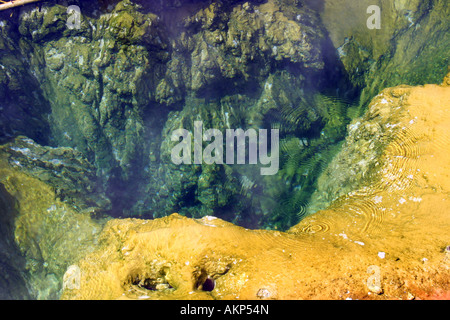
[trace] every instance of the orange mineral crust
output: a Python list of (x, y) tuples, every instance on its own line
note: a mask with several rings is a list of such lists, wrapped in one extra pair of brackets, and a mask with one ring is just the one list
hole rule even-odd
[(350, 157), (344, 157), (346, 145), (358, 143), (365, 139), (366, 154), (375, 149), (376, 159), (372, 159), (360, 173), (353, 189), (340, 192), (337, 185), (336, 196), (327, 209), (312, 214), (286, 232), (246, 229), (213, 217), (190, 219), (176, 214), (152, 221), (135, 219), (110, 220), (102, 231), (97, 248), (75, 264), (76, 272), (66, 274), (62, 299), (372, 299), (448, 299), (450, 275), (450, 197), (450, 157), (450, 86), (447, 78), (442, 85), (406, 86), (385, 89), (373, 99), (365, 115), (352, 123), (343, 150), (330, 165), (329, 177), (331, 181), (354, 165)]

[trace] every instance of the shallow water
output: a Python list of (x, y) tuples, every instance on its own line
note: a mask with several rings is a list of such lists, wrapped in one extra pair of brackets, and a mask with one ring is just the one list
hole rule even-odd
[[(408, 298), (407, 292), (420, 299), (446, 297), (448, 226), (446, 207), (448, 187), (448, 87), (441, 82), (448, 70), (450, 11), (447, 1), (384, 2), (379, 15), (369, 10), (370, 1), (329, 0), (319, 1), (238, 1), (76, 1), (69, 9), (63, 1), (33, 3), (0, 12), (0, 193), (2, 216), (0, 265), (10, 277), (0, 281), (0, 296), (9, 299), (105, 298), (200, 299), (283, 299)], [(375, 265), (385, 273), (382, 290), (366, 285), (367, 267)], [(215, 283), (213, 291), (201, 290), (206, 278)], [(77, 288), (68, 288), (64, 278), (77, 278)], [(417, 272), (415, 281), (402, 273)], [(85, 284), (97, 277), (95, 287)]]

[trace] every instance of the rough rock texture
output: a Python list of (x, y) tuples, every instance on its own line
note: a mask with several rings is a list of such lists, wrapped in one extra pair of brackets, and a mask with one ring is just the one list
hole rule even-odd
[[(168, 58), (167, 43), (162, 42), (156, 15), (139, 13), (129, 2), (125, 1), (115, 6), (112, 12), (101, 15), (88, 4), (82, 9), (87, 15), (83, 15), (80, 29), (70, 29), (65, 25), (68, 18), (65, 5), (43, 5), (41, 9), (30, 6), (21, 12), (18, 28), (24, 49), (24, 53), (32, 63), (32, 67), (52, 108), (50, 121), (55, 145), (73, 147), (80, 151), (96, 166), (99, 176), (104, 179), (106, 187), (114, 188), (120, 182), (127, 181), (132, 188), (137, 188), (133, 181), (139, 181), (139, 175), (144, 166), (143, 161), (148, 162), (144, 155), (151, 140), (145, 133), (143, 110), (151, 101), (155, 101), (153, 94), (163, 73)], [(117, 190), (111, 189), (110, 193), (115, 201), (119, 196)], [(156, 126), (161, 119), (150, 119), (149, 126)], [(133, 196), (123, 199), (131, 202)]]
[(81, 209), (96, 208), (104, 210), (108, 210), (110, 204), (102, 189), (101, 181), (97, 178), (95, 168), (85, 159), (81, 153), (66, 147), (57, 148), (47, 147), (39, 145), (32, 140), (22, 136), (20, 136), (14, 140), (1, 146), (0, 151), (8, 160), (8, 162), (12, 167), (40, 180), (55, 189), (55, 193), (61, 201), (65, 200)]
[[(244, 229), (213, 217), (189, 219), (176, 214), (152, 221), (129, 219), (109, 221), (103, 231), (98, 248), (77, 263), (81, 271), (79, 288), (65, 289), (63, 299), (317, 299), (428, 299), (448, 297), (450, 268), (448, 250), (450, 171), (450, 163), (447, 155), (450, 150), (449, 124), (450, 89), (446, 79), (443, 85), (405, 86), (386, 89), (371, 102), (363, 123), (355, 127), (345, 143), (350, 143), (355, 136), (362, 137), (362, 145), (372, 146), (379, 163), (369, 167), (368, 174), (355, 179), (370, 181), (370, 185), (357, 185), (358, 189), (339, 198), (327, 209), (308, 217), (285, 233), (274, 231)], [(353, 175), (353, 163), (362, 159), (357, 154), (341, 166), (347, 174)], [(210, 293), (201, 289), (207, 278), (214, 280), (215, 287)], [(346, 154), (345, 148), (338, 158)]]
[(43, 96), (43, 94), (38, 82), (33, 75), (28, 62), (23, 59), (18, 43), (18, 37), (12, 30), (12, 26), (0, 17), (0, 127), (0, 143), (3, 143), (9, 139), (18, 135), (22, 134), (41, 143), (48, 143), (49, 139), (50, 128), (47, 119), (47, 115), (50, 111), (50, 106)]
[[(373, 205), (386, 201), (393, 208), (397, 190), (414, 184), (412, 168), (407, 175), (386, 169), (389, 163), (396, 169), (411, 162), (393, 163), (403, 158), (386, 159), (389, 152), (399, 150), (402, 157), (409, 157), (413, 151), (400, 149), (416, 142), (416, 132), (403, 132), (397, 117), (408, 118), (405, 105), (421, 89), (400, 88), (386, 90), (376, 97), (384, 88), (400, 84), (411, 85), (440, 82), (449, 63), (449, 6), (445, 0), (379, 0), (373, 1), (325, 0), (212, 1), (180, 0), (167, 1), (96, 0), (69, 2), (81, 7), (80, 29), (69, 28), (67, 22), (75, 16), (67, 11), (68, 1), (43, 2), (0, 13), (0, 143), (8, 142), (0, 151), (3, 189), (0, 190), (2, 217), (0, 246), (6, 250), (0, 257), (0, 266), (10, 278), (0, 282), (0, 288), (9, 288), (17, 281), (10, 297), (54, 298), (58, 296), (63, 272), (72, 275), (77, 269), (69, 266), (85, 251), (64, 254), (73, 239), (86, 239), (80, 248), (90, 248), (99, 229), (89, 216), (100, 216), (103, 210), (116, 217), (162, 217), (175, 212), (194, 218), (212, 215), (245, 227), (287, 230), (306, 215), (348, 196), (351, 209), (331, 209), (328, 214), (344, 212), (341, 223), (352, 221), (347, 212), (362, 212), (363, 221), (381, 220)], [(177, 166), (170, 161), (171, 131), (182, 127), (192, 131), (194, 120), (203, 120), (205, 128), (280, 128), (280, 172), (275, 176), (261, 177), (258, 167), (218, 165)], [(377, 3), (382, 10), (382, 29), (367, 30), (367, 6)], [(340, 148), (350, 120), (363, 114), (374, 97), (372, 109), (348, 127), (349, 135), (341, 152), (324, 174), (320, 175)], [(144, 280), (142, 286), (168, 288), (163, 271), (156, 271), (156, 279)], [(380, 194), (367, 203), (358, 199), (385, 187), (393, 192), (390, 198)], [(399, 196), (400, 206), (409, 201), (434, 211), (415, 195)], [(327, 224), (310, 224), (312, 217), (299, 229), (307, 232), (327, 229)], [(172, 224), (194, 224), (177, 216), (168, 220)], [(10, 257), (18, 257), (18, 251), (25, 255), (25, 260), (9, 263)], [(22, 280), (28, 276), (31, 290), (25, 294)], [(208, 273), (199, 270), (194, 277), (198, 283)], [(211, 266), (215, 278), (225, 271)], [(269, 296), (271, 289), (263, 288), (259, 296)], [(68, 225), (80, 225), (82, 236)], [(427, 88), (431, 95), (441, 96), (440, 91)], [(158, 229), (161, 222), (153, 222), (151, 228)], [(241, 250), (252, 252), (244, 243)]]
[[(189, 59), (191, 68), (185, 77), (195, 95), (186, 97), (183, 110), (170, 114), (164, 127), (161, 148), (162, 167), (157, 176), (164, 184), (150, 200), (156, 204), (147, 201), (146, 206), (152, 208), (155, 217), (176, 211), (194, 218), (214, 214), (234, 222), (255, 227), (251, 215), (245, 215), (245, 210), (253, 210), (256, 216), (268, 215), (273, 207), (264, 208), (260, 203), (263, 196), (250, 199), (239, 191), (247, 192), (240, 181), (250, 179), (251, 183), (262, 185), (260, 177), (251, 172), (240, 172), (231, 166), (177, 166), (170, 163), (170, 151), (174, 144), (170, 139), (173, 129), (183, 128), (193, 131), (193, 120), (202, 120), (205, 128), (215, 128), (221, 130), (232, 128), (254, 128), (267, 127), (265, 120), (269, 112), (280, 113), (281, 107), (292, 108), (303, 102), (294, 88), (306, 87), (308, 73), (316, 73), (324, 68), (324, 58), (321, 51), (323, 34), (321, 29), (310, 27), (318, 24), (317, 16), (307, 8), (300, 8), (285, 2), (269, 1), (262, 4), (247, 3), (229, 8), (219, 3), (213, 3), (187, 19), (183, 26), (178, 26), (181, 37), (174, 52), (176, 60)], [(313, 106), (303, 121), (309, 125), (320, 118), (319, 111)], [(266, 197), (275, 197), (266, 190), (261, 193)], [(296, 84), (292, 87), (284, 86), (287, 82)], [(285, 69), (287, 64), (292, 70), (277, 71)], [(308, 129), (298, 128), (304, 134)], [(179, 74), (184, 74), (181, 68)]]
[[(101, 216), (95, 207), (87, 207), (88, 191), (83, 189), (92, 186), (93, 181), (87, 181), (89, 173), (78, 153), (68, 148), (54, 149), (41, 147), (28, 139), (18, 138), (15, 143), (11, 143), (1, 146), (0, 155), (1, 218), (2, 238), (0, 245), (8, 248), (0, 257), (1, 268), (4, 272), (10, 298), (56, 299), (60, 296), (63, 276), (68, 266), (79, 259), (96, 246), (97, 237), (104, 223), (102, 219), (96, 220), (91, 217)], [(71, 192), (64, 194), (64, 187), (70, 187)], [(67, 158), (67, 154), (78, 155), (78, 158)], [(56, 156), (52, 161), (50, 155)]]
[[(364, 188), (373, 188), (375, 183), (379, 183), (383, 180), (380, 176), (383, 172), (379, 169), (386, 165), (383, 155), (388, 147), (399, 135), (410, 134), (410, 129), (418, 119), (412, 119), (407, 126), (402, 126), (398, 120), (399, 114), (407, 114), (408, 110), (402, 106), (410, 93), (406, 86), (404, 91), (399, 87), (385, 89), (372, 100), (370, 109), (361, 117), (354, 120), (348, 127), (348, 136), (343, 144), (342, 149), (320, 176), (318, 180), (317, 189), (312, 196), (311, 200), (312, 204), (308, 209), (311, 214), (330, 205), (331, 202), (344, 195), (354, 191), (363, 192)], [(399, 178), (405, 173), (400, 170), (400, 176), (392, 172), (390, 177), (384, 183), (393, 187), (397, 185), (404, 187), (405, 181)], [(416, 138), (407, 136), (404, 142), (399, 142), (402, 148), (404, 144), (414, 143)]]
[[(32, 128), (43, 127), (52, 130), (45, 135), (51, 145), (71, 147), (81, 152), (95, 167), (112, 202), (112, 215), (154, 217), (170, 214), (173, 210), (189, 216), (203, 216), (214, 213), (228, 220), (254, 227), (260, 226), (286, 228), (297, 222), (296, 209), (291, 209), (288, 215), (271, 216), (281, 192), (279, 187), (272, 189), (272, 185), (282, 186), (281, 180), (264, 181), (251, 170), (243, 171), (223, 166), (194, 166), (183, 168), (172, 164), (169, 157), (171, 130), (182, 126), (191, 130), (195, 119), (204, 121), (205, 127), (223, 130), (230, 128), (270, 128), (276, 120), (284, 130), (282, 134), (287, 138), (316, 140), (316, 146), (323, 145), (321, 130), (330, 143), (343, 139), (347, 104), (336, 109), (332, 103), (317, 103), (317, 96), (337, 101), (352, 91), (345, 79), (340, 63), (322, 26), (319, 14), (302, 2), (294, 1), (166, 1), (73, 1), (81, 9), (80, 28), (69, 28), (66, 23), (74, 17), (63, 2), (30, 5), (15, 11), (13, 17), (2, 20), (7, 36), (13, 39), (9, 55), (15, 55), (32, 74), (30, 78), (40, 86), (42, 102), (47, 108), (38, 114), (46, 120), (41, 124), (33, 123)], [(248, 197), (243, 181), (259, 187), (259, 196)], [(32, 134), (12, 122), (15, 132), (35, 139)], [(305, 184), (305, 190), (313, 184), (312, 180), (301, 183), (295, 180), (294, 185)], [(288, 184), (283, 192), (287, 194), (296, 186)], [(212, 194), (208, 186), (217, 186), (216, 194)], [(342, 93), (334, 92), (339, 81)], [(136, 192), (130, 193), (123, 189), (124, 185)], [(295, 153), (299, 148), (290, 143)], [(330, 115), (336, 116), (331, 124)], [(27, 98), (28, 105), (35, 102)]]
[[(449, 38), (449, 7), (444, 0), (349, 1), (345, 0), (311, 1), (272, 0), (268, 1), (102, 1), (73, 1), (81, 10), (80, 29), (69, 28), (67, 22), (75, 16), (68, 13), (66, 2), (33, 4), (1, 15), (0, 96), (5, 98), (1, 105), (2, 141), (22, 134), (41, 144), (71, 147), (79, 151), (94, 165), (112, 204), (111, 215), (118, 216), (160, 217), (175, 211), (193, 218), (213, 214), (245, 226), (286, 229), (296, 223), (305, 212), (318, 205), (309, 199), (317, 184), (316, 178), (336, 152), (350, 119), (363, 113), (369, 101), (385, 87), (403, 84), (439, 83), (448, 64)], [(171, 130), (181, 126), (191, 130), (195, 119), (204, 121), (206, 126), (223, 130), (229, 127), (240, 128), (278, 127), (282, 130), (280, 178), (262, 178), (251, 169), (241, 170), (234, 167), (204, 165), (185, 167), (173, 165), (168, 156)], [(369, 30), (366, 25), (368, 5), (378, 5), (381, 9), (381, 30)], [(359, 90), (364, 90), (356, 106), (351, 99), (359, 96)], [(135, 192), (124, 192), (124, 184)], [(217, 186), (217, 191), (212, 193), (210, 186)], [(248, 186), (254, 191), (249, 197)]]
[(5, 300), (10, 300), (29, 299), (30, 295), (27, 289), (26, 282), (26, 278), (24, 274), (25, 259), (21, 255), (18, 247), (14, 240), (14, 221), (17, 213), (15, 207), (17, 202), (7, 192), (2, 184), (0, 184), (0, 233), (2, 236), (0, 239), (0, 271), (1, 275), (0, 282), (0, 299)]
[[(448, 64), (449, 38), (449, 8), (445, 0), (350, 1), (346, 0), (310, 1), (271, 0), (267, 1), (117, 1), (73, 1), (81, 10), (80, 29), (69, 28), (67, 22), (75, 16), (67, 11), (67, 1), (35, 4), (1, 13), (0, 96), (4, 98), (0, 106), (1, 142), (22, 134), (41, 144), (70, 147), (79, 151), (94, 165), (112, 204), (111, 215), (118, 216), (160, 217), (175, 211), (193, 218), (213, 214), (245, 226), (287, 229), (316, 204), (309, 199), (317, 184), (316, 178), (337, 151), (350, 119), (363, 113), (369, 101), (385, 87), (403, 84), (439, 83)], [(174, 166), (168, 157), (171, 130), (181, 127), (191, 130), (195, 119), (204, 121), (206, 126), (223, 130), (229, 127), (240, 128), (279, 127), (282, 131), (280, 177), (262, 178), (251, 169), (221, 166)], [(381, 7), (381, 30), (369, 30), (366, 25), (368, 5)], [(363, 90), (359, 103), (354, 104), (352, 99), (359, 96), (359, 90)], [(124, 191), (124, 184), (135, 192)], [(208, 186), (217, 186), (214, 193)]]
[[(402, 84), (415, 85), (431, 83), (439, 84), (449, 63), (450, 39), (450, 21), (448, 17), (450, 13), (450, 7), (447, 0), (432, 0), (428, 1), (412, 0), (362, 0), (357, 2), (349, 0), (326, 0), (320, 8), (323, 22), (335, 47), (339, 50), (341, 60), (353, 84), (362, 89), (360, 112), (364, 112), (366, 107), (373, 97), (379, 93), (382, 89)], [(372, 5), (378, 5), (381, 10), (381, 29), (368, 29), (366, 25), (371, 14), (367, 12), (367, 8)]]

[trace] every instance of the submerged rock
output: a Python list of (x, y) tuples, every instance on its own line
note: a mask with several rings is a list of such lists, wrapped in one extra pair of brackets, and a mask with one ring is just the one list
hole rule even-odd
[(20, 45), (19, 36), (15, 29), (15, 25), (0, 15), (0, 122), (0, 143), (3, 143), (12, 138), (18, 135), (24, 135), (41, 143), (49, 143), (50, 126), (47, 117), (51, 109), (49, 104), (45, 99), (41, 88), (38, 82), (34, 77), (33, 72), (30, 68), (30, 62), (25, 60), (22, 55)]
[[(251, 1), (99, 1), (71, 1), (80, 8), (80, 28), (67, 27), (73, 17), (66, 5), (47, 2), (25, 6), (1, 14), (0, 97), (4, 98), (0, 106), (0, 142), (22, 134), (43, 145), (70, 147), (79, 151), (94, 165), (116, 216), (160, 217), (175, 211), (193, 218), (213, 214), (245, 226), (286, 229), (296, 223), (315, 207), (311, 196), (317, 186), (317, 178), (336, 153), (349, 121), (364, 112), (369, 101), (385, 87), (403, 84), (413, 85), (439, 82), (449, 61), (448, 8), (445, 1), (380, 1), (382, 29), (367, 28), (369, 1), (352, 2), (348, 0), (312, 1), (257, 0)], [(262, 178), (251, 169), (208, 165), (177, 167), (169, 159), (171, 130), (181, 127), (191, 130), (194, 120), (202, 120), (209, 128), (281, 128), (280, 176)], [(247, 187), (240, 181), (251, 181), (252, 193)]]
[(15, 208), (18, 203), (8, 193), (0, 182), (0, 233), (2, 236), (0, 239), (0, 271), (2, 275), (0, 279), (0, 299), (5, 300), (18, 300), (31, 298), (26, 285), (27, 281), (26, 272), (24, 272), (26, 262), (14, 240), (14, 223), (17, 213)]
[[(301, 2), (279, 1), (251, 1), (171, 2), (122, 0), (124, 1), (74, 2), (81, 12), (79, 28), (68, 28), (67, 23), (72, 17), (64, 5), (47, 3), (25, 6), (8, 20), (11, 27), (8, 32), (20, 40), (17, 53), (26, 64), (42, 91), (48, 109), (49, 145), (77, 148), (95, 167), (117, 216), (134, 216), (155, 217), (178, 211), (189, 216), (201, 216), (221, 212), (226, 220), (238, 222), (253, 220), (248, 226), (274, 226), (284, 229), (296, 222), (296, 213), (292, 211), (287, 219), (270, 217), (280, 192), (268, 185), (282, 185), (281, 181), (264, 182), (250, 172), (242, 172), (234, 168), (201, 166), (181, 169), (173, 166), (167, 158), (171, 129), (181, 125), (189, 129), (197, 118), (217, 129), (270, 127), (273, 118), (281, 122), (294, 110), (299, 127), (293, 130), (294, 120), (284, 134), (303, 139), (308, 135), (315, 140), (323, 127), (331, 142), (343, 138), (343, 130), (337, 129), (347, 121), (345, 111), (334, 112), (331, 104), (316, 104), (313, 98), (336, 84), (334, 79), (342, 73), (336, 56), (327, 49), (328, 39), (317, 12)], [(255, 200), (239, 192), (242, 186), (237, 182), (246, 176), (263, 190)], [(337, 115), (335, 122), (328, 131), (329, 114)], [(136, 191), (131, 194), (122, 189), (123, 184)], [(206, 185), (221, 189), (213, 193)]]
[[(79, 259), (96, 246), (97, 236), (104, 223), (101, 212), (97, 211), (100, 204), (104, 209), (107, 202), (96, 186), (95, 172), (79, 153), (69, 148), (57, 148), (43, 147), (26, 138), (18, 137), (16, 141), (0, 146), (0, 189), (2, 216), (2, 238), (0, 244), (5, 250), (0, 257), (0, 262), (6, 278), (14, 280), (17, 286), (9, 292), (17, 299), (29, 297), (36, 299), (57, 299), (62, 289), (62, 279), (67, 267)], [(4, 255), (9, 256), (10, 260), (4, 261)], [(26, 281), (26, 291), (21, 282)]]
[(66, 200), (70, 203), (81, 209), (86, 209), (90, 207), (96, 207), (106, 211), (110, 209), (110, 200), (106, 197), (102, 188), (101, 181), (97, 178), (95, 168), (85, 159), (81, 153), (69, 148), (55, 148), (42, 146), (36, 143), (32, 140), (23, 136), (19, 136), (13, 141), (3, 145), (0, 148), (0, 153), (6, 156), (10, 165), (32, 177), (36, 178), (54, 188), (56, 196), (62, 201)]
[[(428, 10), (415, 1), (383, 7), (383, 29), (379, 31), (364, 28), (367, 16), (365, 3), (352, 6), (350, 12), (342, 12), (347, 6), (345, 1), (325, 2), (321, 11), (309, 2), (272, 1), (190, 3), (184, 2), (128, 1), (93, 3), (80, 3), (81, 21), (79, 30), (66, 27), (69, 16), (65, 6), (49, 4), (25, 7), (10, 28), (16, 27), (15, 36), (20, 39), (20, 53), (39, 83), (51, 109), (49, 121), (54, 145), (77, 148), (95, 165), (119, 215), (159, 216), (184, 207), (188, 211), (180, 213), (202, 215), (221, 210), (240, 196), (233, 181), (251, 173), (234, 172), (224, 185), (233, 185), (224, 194), (227, 204), (202, 189), (196, 178), (203, 171), (212, 185), (220, 185), (223, 174), (213, 177), (209, 172), (226, 169), (188, 168), (182, 185), (176, 179), (181, 173), (166, 160), (168, 129), (181, 124), (189, 128), (200, 109), (204, 121), (220, 129), (230, 126), (255, 127), (264, 126), (281, 116), (280, 126), (297, 126), (293, 132), (287, 131), (286, 146), (293, 146), (296, 139), (315, 139), (315, 145), (327, 149), (308, 152), (324, 154), (316, 159), (309, 155), (285, 159), (285, 180), (293, 180), (281, 193), (292, 195), (296, 187), (304, 191), (295, 204), (290, 204), (293, 212), (309, 200), (314, 178), (304, 181), (299, 176), (314, 176), (328, 162), (330, 144), (342, 138), (347, 119), (354, 111), (324, 103), (313, 97), (321, 92), (310, 92), (312, 87), (317, 87), (328, 79), (336, 79), (343, 96), (352, 92), (351, 86), (344, 84), (346, 76), (339, 68), (338, 56), (333, 54), (327, 36), (327, 29), (354, 86), (362, 88), (369, 84), (377, 92), (389, 83), (380, 84), (373, 72), (386, 69), (396, 61), (404, 66), (397, 56), (410, 36), (399, 35), (414, 19), (416, 36), (423, 42), (424, 27), (417, 28), (418, 22), (431, 28), (439, 12), (440, 2)], [(280, 195), (270, 189), (270, 184), (280, 185), (277, 181), (258, 183), (265, 186), (264, 197), (280, 203)], [(268, 218), (267, 226), (285, 228), (293, 223), (281, 216)], [(268, 212), (282, 209), (253, 203), (254, 216), (266, 216)], [(388, 57), (384, 46), (395, 38), (396, 53)], [(226, 209), (235, 214), (246, 210), (245, 198), (235, 207)], [(350, 14), (362, 28), (358, 29), (341, 21)], [(439, 42), (435, 59), (445, 47), (447, 40), (444, 36)], [(125, 184), (136, 190), (133, 194), (124, 193), (120, 186)], [(155, 176), (167, 182), (162, 185), (154, 180)], [(435, 26), (436, 35), (445, 26)], [(362, 100), (371, 98), (373, 94), (368, 92)], [(428, 60), (421, 56), (417, 63)], [(321, 133), (330, 141), (321, 140)]]
[[(405, 84), (412, 85), (439, 84), (446, 73), (446, 69), (449, 64), (448, 53), (450, 49), (449, 21), (450, 7), (446, 0), (429, 1), (413, 0), (394, 1), (382, 0), (376, 2), (369, 0), (354, 1), (350, 0), (325, 0), (321, 12), (322, 20), (334, 45), (338, 50), (342, 62), (352, 83), (362, 89), (361, 101), (358, 115), (362, 115), (372, 98), (385, 88)], [(374, 5), (380, 8), (380, 29), (372, 29), (368, 27), (368, 21), (375, 11), (367, 10)]]
[[(0, 143), (9, 142), (0, 147), (0, 206), (7, 214), (3, 215), (0, 246), (8, 252), (0, 257), (0, 265), (18, 285), (11, 297), (25, 296), (22, 279), (29, 279), (30, 297), (56, 298), (64, 284), (64, 298), (120, 298), (124, 292), (132, 297), (255, 298), (346, 297), (339, 288), (354, 286), (355, 298), (365, 297), (368, 290), (384, 297), (402, 297), (399, 289), (407, 277), (414, 296), (433, 296), (430, 286), (447, 284), (436, 269), (446, 243), (441, 234), (449, 224), (444, 216), (447, 185), (446, 137), (449, 75), (441, 86), (383, 88), (400, 84), (411, 85), (440, 82), (448, 64), (449, 40), (449, 7), (444, 0), (378, 1), (382, 9), (382, 28), (373, 30), (366, 27), (368, 1), (331, 0), (327, 1), (161, 1), (73, 1), (81, 10), (80, 28), (69, 28), (67, 6), (46, 2), (30, 5), (0, 14)], [(222, 165), (174, 165), (170, 158), (172, 130), (183, 128), (191, 131), (195, 120), (202, 121), (207, 129), (280, 128), (280, 171), (276, 176), (261, 177), (257, 167)], [(103, 244), (97, 245), (97, 235), (104, 223), (92, 218), (110, 206), (105, 197), (111, 198), (111, 216), (158, 218), (176, 212), (196, 220), (175, 216), (154, 220), (113, 220), (102, 233)], [(391, 278), (391, 286), (368, 284), (366, 277), (377, 276), (377, 268), (368, 268), (379, 261), (379, 252), (385, 253), (382, 268)], [(306, 218), (287, 233), (245, 230), (210, 216), (214, 215), (244, 227), (286, 230)], [(17, 257), (19, 252), (26, 258), (10, 264), (7, 257)], [(333, 261), (331, 270), (314, 270), (317, 265), (328, 266)], [(420, 274), (413, 280), (401, 270)], [(2, 281), (1, 288), (10, 288), (12, 281)], [(405, 261), (404, 268), (398, 271), (396, 261)], [(87, 251), (99, 250), (81, 261)], [(318, 255), (314, 258), (304, 253), (312, 250)], [(434, 272), (435, 279), (427, 279), (427, 272)], [(363, 90), (357, 105), (353, 100)], [(306, 217), (324, 207), (329, 209)], [(347, 139), (341, 144), (348, 127)]]
[[(189, 219), (176, 214), (151, 221), (128, 219), (109, 221), (102, 232), (100, 246), (75, 264), (81, 269), (80, 287), (64, 290), (62, 299), (303, 299), (408, 299), (411, 294), (418, 299), (448, 294), (449, 269), (443, 267), (443, 249), (448, 244), (449, 208), (448, 202), (450, 163), (447, 155), (450, 150), (450, 137), (447, 129), (450, 124), (450, 116), (446, 107), (450, 104), (450, 86), (444, 85), (404, 86), (387, 89), (373, 99), (361, 123), (350, 132), (347, 143), (355, 136), (365, 137), (361, 143), (373, 146), (379, 165), (369, 167), (369, 184), (353, 184), (355, 189), (336, 200), (326, 209), (308, 217), (287, 232), (245, 229), (216, 218)], [(215, 285), (211, 291), (201, 290), (204, 279), (213, 279)], [(356, 156), (342, 166), (352, 168), (352, 161), (362, 161)], [(385, 127), (381, 135), (373, 135), (373, 128)], [(378, 255), (380, 251), (386, 253), (383, 260)], [(345, 147), (337, 159), (347, 153)], [(346, 175), (353, 175), (352, 170), (344, 171)]]

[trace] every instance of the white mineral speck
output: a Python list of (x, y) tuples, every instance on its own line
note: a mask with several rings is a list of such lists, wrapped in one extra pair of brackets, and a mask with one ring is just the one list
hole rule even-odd
[(347, 235), (344, 233), (340, 233), (339, 236), (341, 236), (345, 239), (348, 239)]
[(375, 196), (373, 201), (374, 201), (375, 204), (382, 202), (382, 196)]

